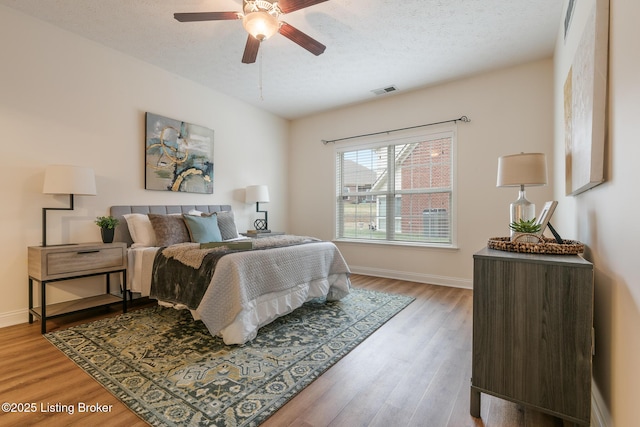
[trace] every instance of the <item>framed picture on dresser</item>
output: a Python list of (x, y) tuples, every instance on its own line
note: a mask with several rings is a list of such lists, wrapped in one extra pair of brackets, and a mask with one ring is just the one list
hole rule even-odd
[(537, 235), (542, 235), (544, 232), (548, 224), (550, 219), (554, 212), (558, 202), (556, 201), (547, 201), (539, 214), (535, 223), (540, 225), (540, 229)]

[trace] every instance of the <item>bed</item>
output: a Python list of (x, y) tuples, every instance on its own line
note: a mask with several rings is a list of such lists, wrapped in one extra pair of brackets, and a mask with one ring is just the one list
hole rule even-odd
[[(255, 338), (259, 328), (292, 311), (311, 299), (325, 298), (329, 301), (342, 299), (350, 290), (349, 269), (337, 247), (332, 243), (308, 237), (287, 235), (260, 239), (251, 239), (238, 235), (230, 205), (149, 205), (145, 206), (111, 206), (111, 215), (120, 220), (115, 232), (115, 241), (126, 242), (128, 246), (127, 289), (158, 300), (160, 304), (181, 309), (190, 309), (194, 319), (202, 320), (212, 334), (222, 337), (226, 344), (242, 344)], [(223, 241), (213, 248), (201, 249), (200, 245), (211, 238)], [(221, 234), (208, 235), (213, 215)], [(231, 247), (250, 244), (253, 250), (235, 250)], [(186, 241), (180, 220), (185, 223), (188, 234)]]

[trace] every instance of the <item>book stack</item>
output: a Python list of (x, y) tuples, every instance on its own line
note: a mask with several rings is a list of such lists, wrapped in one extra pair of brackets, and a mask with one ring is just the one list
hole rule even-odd
[(271, 233), (271, 230), (258, 230), (252, 229), (254, 230), (247, 230), (246, 234), (249, 235), (254, 235), (266, 233)]

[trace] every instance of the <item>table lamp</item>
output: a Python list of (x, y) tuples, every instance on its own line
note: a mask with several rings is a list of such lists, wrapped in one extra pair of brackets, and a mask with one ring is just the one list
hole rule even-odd
[(66, 208), (42, 208), (42, 246), (47, 247), (46, 235), (47, 215), (48, 210), (74, 210), (74, 194), (79, 195), (96, 195), (96, 189), (95, 178), (93, 169), (84, 167), (65, 165), (51, 165), (46, 168), (43, 189), (43, 194), (69, 194), (70, 198), (70, 207)]
[(530, 220), (535, 217), (535, 205), (526, 199), (525, 190), (525, 186), (538, 186), (547, 184), (547, 170), (545, 153), (522, 153), (503, 156), (498, 159), (497, 187), (506, 187), (513, 186), (520, 187), (518, 200), (510, 204), (510, 223)]

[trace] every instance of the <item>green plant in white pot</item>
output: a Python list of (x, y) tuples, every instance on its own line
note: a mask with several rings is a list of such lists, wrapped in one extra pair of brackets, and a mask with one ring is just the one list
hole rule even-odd
[(96, 218), (95, 224), (99, 226), (101, 230), (101, 234), (103, 243), (112, 243), (114, 238), (115, 228), (119, 223), (118, 219), (112, 216), (101, 216)]
[(536, 223), (536, 218), (530, 220), (526, 220), (520, 219), (519, 221), (510, 223), (509, 226), (512, 232), (511, 235), (511, 241), (526, 242), (531, 243), (531, 242), (535, 243), (541, 241), (541, 236), (538, 235), (541, 229), (541, 225)]

